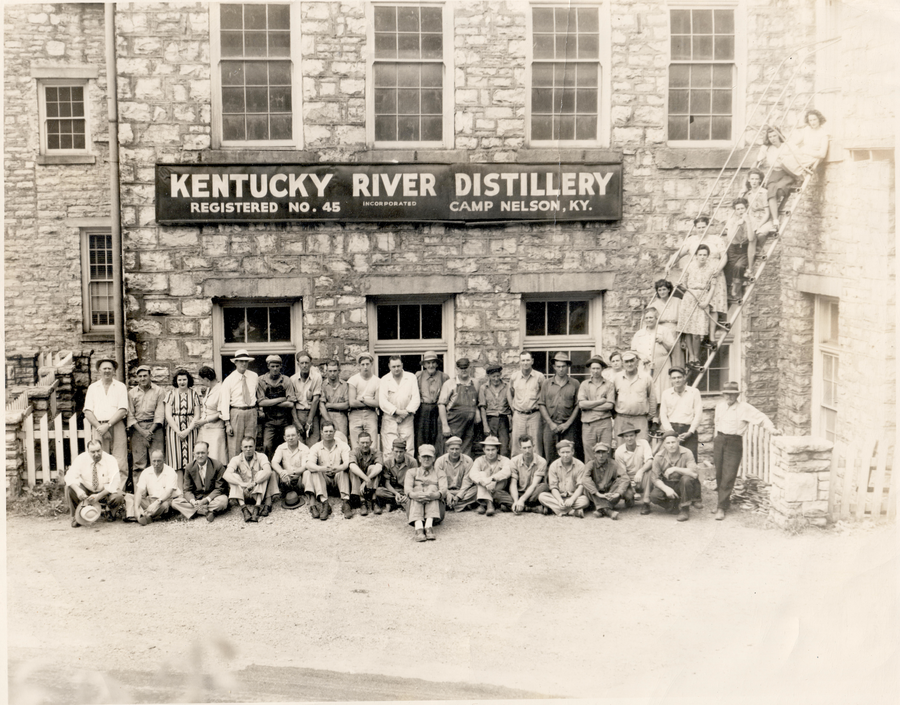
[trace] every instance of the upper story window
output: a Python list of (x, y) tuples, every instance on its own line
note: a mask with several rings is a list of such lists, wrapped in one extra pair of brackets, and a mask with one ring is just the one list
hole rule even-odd
[(89, 152), (90, 138), (87, 105), (86, 107), (87, 80), (43, 80), (39, 84), (41, 153), (47, 155), (70, 155), (85, 154)]
[(417, 145), (439, 147), (452, 145), (451, 98), (450, 83), (452, 43), (446, 40), (449, 10), (441, 5), (377, 4), (373, 6), (372, 43), (374, 48), (370, 74), (371, 91), (369, 129), (370, 138), (376, 146)]
[(213, 24), (212, 38), (215, 135), (220, 146), (299, 146), (299, 90), (295, 72), (299, 42), (295, 32), (300, 26), (293, 20), (294, 4), (222, 4), (212, 10)]
[(728, 142), (732, 140), (736, 115), (737, 53), (734, 9), (704, 8), (670, 9), (670, 52), (668, 106), (668, 141), (673, 142)]
[(109, 228), (96, 228), (82, 230), (83, 329), (85, 333), (108, 333), (113, 331), (115, 318), (113, 274), (113, 261), (112, 236)]

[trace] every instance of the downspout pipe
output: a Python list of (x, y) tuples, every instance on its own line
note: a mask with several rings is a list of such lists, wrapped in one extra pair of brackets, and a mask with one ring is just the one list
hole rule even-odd
[(114, 355), (118, 364), (117, 377), (121, 382), (125, 379), (125, 319), (123, 279), (120, 186), (118, 131), (117, 74), (116, 51), (115, 3), (108, 2), (104, 4), (105, 14), (105, 23), (108, 121), (109, 127), (110, 202), (114, 311)]

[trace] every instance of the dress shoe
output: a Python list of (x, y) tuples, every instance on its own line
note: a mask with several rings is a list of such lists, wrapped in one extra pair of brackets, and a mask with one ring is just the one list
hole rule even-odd
[(350, 505), (349, 501), (344, 500), (342, 503), (342, 507), (341, 510), (343, 515), (345, 519), (352, 519), (354, 512)]
[(331, 508), (330, 504), (327, 499), (321, 503), (319, 514), (319, 520), (323, 521), (327, 520), (329, 515), (331, 512)]
[(679, 512), (676, 518), (677, 522), (683, 522), (689, 520), (689, 507), (683, 507)]
[(244, 505), (241, 509), (243, 517), (245, 523), (248, 523), (252, 521), (252, 516), (250, 508)]
[(257, 523), (258, 523), (261, 511), (259, 505), (254, 505), (251, 509), (251, 521)]
[(646, 515), (651, 513), (651, 508), (649, 503), (647, 503), (642, 506), (640, 513), (642, 515)]
[(432, 541), (437, 539), (436, 538), (432, 528), (426, 528), (425, 531), (425, 538)]
[(423, 542), (427, 540), (423, 529), (416, 529), (415, 534), (415, 542)]
[(364, 500), (361, 504), (360, 509), (360, 513), (359, 511), (360, 516), (367, 516), (369, 512), (369, 502)]
[(482, 515), (486, 514), (486, 506), (483, 504), (479, 504), (477, 511), (478, 514)]
[(608, 514), (609, 518), (612, 520), (617, 520), (619, 516), (619, 512), (618, 511), (610, 510)]
[(320, 514), (320, 508), (318, 502), (314, 500), (310, 500), (310, 513), (313, 519), (318, 519)]
[(594, 516), (598, 518), (602, 518), (602, 517), (606, 516), (606, 510), (601, 508), (597, 508), (593, 513)]
[(582, 509), (577, 509), (572, 512), (572, 513), (574, 517), (579, 518), (584, 518), (584, 510)]
[(209, 510), (206, 515), (206, 519), (208, 523), (212, 523), (215, 519), (215, 515), (213, 511)]
[(720, 521), (725, 519), (725, 511), (721, 509), (717, 509), (715, 513), (715, 520)]
[(259, 514), (263, 517), (268, 517), (272, 509), (272, 504), (270, 503), (266, 503), (262, 508)]
[(495, 508), (492, 502), (489, 502), (487, 505), (485, 512), (484, 512), (486, 516), (493, 516), (496, 512)]
[(379, 501), (375, 500), (372, 504), (373, 504), (373, 513), (376, 515), (381, 515), (383, 511), (382, 507)]

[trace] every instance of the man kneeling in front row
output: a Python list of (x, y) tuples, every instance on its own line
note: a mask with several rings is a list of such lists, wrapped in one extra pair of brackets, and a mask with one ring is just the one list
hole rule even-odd
[(556, 445), (559, 458), (551, 463), (548, 471), (550, 491), (540, 494), (538, 500), (546, 507), (558, 516), (572, 515), (580, 518), (584, 517), (584, 509), (589, 506), (589, 501), (584, 495), (585, 468), (583, 463), (574, 457), (574, 444), (568, 440), (562, 440)]
[(187, 519), (205, 515), (207, 522), (213, 522), (216, 513), (224, 513), (228, 508), (228, 486), (224, 478), (226, 467), (219, 462), (209, 457), (209, 445), (205, 442), (198, 442), (194, 447), (194, 459), (185, 469), (184, 477), (183, 496), (172, 499), (172, 507)]
[[(668, 432), (663, 436), (662, 450), (655, 456), (651, 472), (653, 488), (650, 495), (650, 502), (663, 506), (672, 513), (678, 511), (677, 521), (681, 522), (689, 520), (690, 505), (701, 497), (701, 487), (698, 468), (690, 451), (680, 446), (678, 435), (674, 432)], [(645, 504), (641, 514), (649, 513), (651, 505)]]
[(245, 435), (241, 442), (241, 453), (230, 460), (223, 479), (229, 484), (229, 502), (240, 506), (245, 522), (258, 522), (260, 516), (268, 516), (271, 511), (274, 497), (278, 495), (278, 486), (277, 479), (266, 456), (256, 452), (256, 439)]
[(65, 496), (73, 529), (79, 526), (75, 512), (82, 501), (106, 512), (108, 521), (113, 521), (117, 513), (124, 504), (124, 497), (120, 486), (121, 482), (118, 463), (112, 455), (104, 452), (99, 441), (93, 440), (87, 443), (87, 451), (78, 455), (65, 475)]
[(594, 504), (595, 508), (594, 515), (598, 517), (607, 516), (614, 521), (619, 517), (615, 507), (631, 488), (631, 481), (624, 467), (609, 455), (609, 447), (606, 443), (598, 442), (592, 447), (594, 458), (585, 468), (584, 492)]
[(163, 452), (159, 450), (153, 450), (150, 455), (150, 467), (142, 471), (136, 487), (133, 499), (133, 515), (142, 526), (165, 517), (172, 507), (172, 499), (182, 494), (178, 488), (178, 480), (176, 472), (173, 468), (165, 464)]

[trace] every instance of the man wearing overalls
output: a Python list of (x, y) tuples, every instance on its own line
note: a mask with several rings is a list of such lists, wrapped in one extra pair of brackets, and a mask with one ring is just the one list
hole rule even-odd
[(478, 391), (469, 373), (470, 361), (466, 358), (461, 358), (456, 362), (457, 376), (444, 383), (438, 402), (438, 406), (444, 439), (457, 435), (462, 441), (462, 453), (472, 457), (475, 434), (475, 423), (478, 410)]

